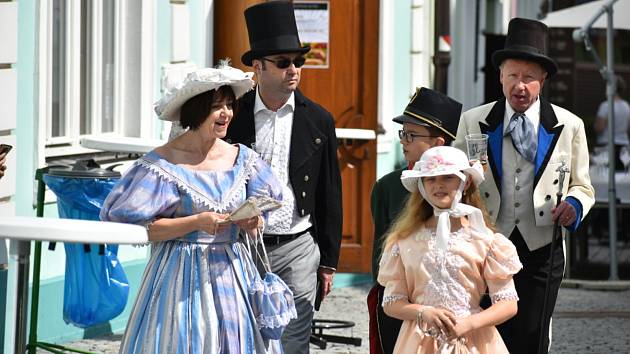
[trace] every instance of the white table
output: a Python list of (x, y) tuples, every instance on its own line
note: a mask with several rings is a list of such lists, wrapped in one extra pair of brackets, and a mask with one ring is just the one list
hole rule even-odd
[[(166, 143), (166, 140), (152, 139), (147, 139), (134, 137), (110, 136), (90, 136), (81, 138), (80, 145), (86, 148), (115, 152), (144, 154)], [(336, 128), (336, 135), (338, 139), (362, 140), (376, 140), (376, 134), (374, 130), (367, 129), (345, 128)]]
[[(21, 242), (18, 248), (18, 267), (23, 270), (17, 280), (18, 292), (16, 302), (17, 306), (15, 322), (16, 334), (15, 353), (24, 353), (26, 349), (26, 334), (28, 290), (28, 264), (30, 256), (30, 241), (40, 241), (84, 243), (142, 244), (148, 242), (148, 236), (145, 227), (136, 225), (108, 222), (82, 220), (36, 217), (0, 217), (0, 237), (27, 242)], [(31, 330), (29, 336), (29, 353), (35, 353), (36, 349), (37, 314), (39, 283), (39, 259), (41, 251), (41, 244), (36, 243), (36, 255), (33, 278), (33, 289), (31, 325)]]
[(24, 241), (40, 241), (82, 243), (138, 244), (148, 242), (148, 237), (145, 228), (141, 226), (121, 223), (81, 220), (38, 217), (17, 217), (0, 217), (0, 237)]
[(134, 137), (108, 136), (92, 136), (90, 137), (85, 137), (80, 140), (80, 145), (86, 148), (108, 151), (126, 153), (137, 153), (144, 154), (166, 143), (166, 141), (157, 139), (146, 139)]
[[(602, 171), (592, 167), (590, 171), (591, 182), (595, 190), (595, 198), (597, 203), (608, 203), (608, 171)], [(622, 204), (630, 204), (630, 174), (622, 172), (615, 172), (615, 184), (616, 196)]]

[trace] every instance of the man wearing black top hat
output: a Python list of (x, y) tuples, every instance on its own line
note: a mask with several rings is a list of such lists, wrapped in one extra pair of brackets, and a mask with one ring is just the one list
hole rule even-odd
[(317, 290), (322, 299), (332, 290), (332, 279), (338, 263), (341, 240), (342, 212), (340, 172), (338, 162), (334, 119), (329, 112), (300, 93), (298, 86), (305, 53), (311, 49), (300, 44), (292, 4), (285, 1), (273, 1), (255, 5), (245, 10), (245, 16), (251, 49), (242, 56), (241, 61), (254, 69), (258, 83), (256, 89), (243, 96), (238, 103), (239, 109), (228, 129), (226, 140), (251, 146), (269, 163), (274, 173), (283, 185), (283, 207), (270, 213), (263, 237), (270, 259), (272, 271), (280, 276), (293, 291), (298, 317), (290, 323), (283, 334), (282, 341), (285, 353), (308, 353), (312, 318)]
[[(498, 231), (509, 237), (516, 247), (524, 268), (513, 277), (519, 298), (517, 315), (498, 327), (510, 353), (526, 353), (547, 352), (550, 343), (549, 327), (564, 269), (564, 256), (562, 242), (555, 242), (556, 247), (552, 249), (552, 238), (555, 220), (566, 230), (574, 231), (594, 203), (594, 191), (589, 178), (589, 158), (583, 121), (570, 112), (546, 101), (540, 94), (545, 81), (557, 72), (557, 65), (547, 54), (547, 28), (542, 22), (514, 17), (510, 22), (504, 49), (496, 51), (492, 56), (493, 65), (500, 73), (500, 79), (505, 97), (495, 102), (471, 109), (463, 114), (454, 145), (466, 151), (465, 135), (473, 133), (488, 134), (488, 168), (485, 172), (485, 180), (479, 187), (480, 193), (486, 204), (490, 217), (494, 219)], [(561, 184), (565, 199), (556, 207), (556, 195)], [(563, 166), (568, 169), (565, 182), (561, 183)], [(552, 251), (554, 256), (551, 274), (548, 273)], [(503, 300), (500, 296), (494, 295), (493, 301)], [(549, 277), (551, 282), (546, 292), (546, 282)]]
[[(460, 103), (436, 91), (423, 87), (416, 91), (402, 115), (395, 117), (393, 121), (402, 125), (402, 129), (398, 133), (404, 156), (408, 166), (394, 171), (380, 178), (374, 185), (371, 195), (371, 209), (374, 226), (374, 236), (372, 256), (372, 275), (375, 283), (377, 277), (384, 238), (388, 230), (407, 200), (409, 193), (403, 186), (400, 178), (403, 170), (412, 167), (419, 160), (421, 155), (431, 147), (449, 145), (455, 138), (462, 108)], [(368, 308), (370, 312), (370, 345), (372, 354), (380, 353), (387, 354), (392, 353), (403, 321), (387, 316), (384, 312), (382, 306), (383, 293), (384, 287), (376, 283), (368, 296)]]

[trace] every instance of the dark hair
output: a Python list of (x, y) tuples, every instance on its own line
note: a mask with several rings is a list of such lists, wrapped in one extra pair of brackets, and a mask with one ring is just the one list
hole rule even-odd
[(221, 101), (225, 99), (233, 104), (235, 101), (235, 96), (231, 87), (226, 85), (214, 90), (212, 90), (201, 93), (189, 99), (182, 105), (180, 113), (180, 123), (183, 128), (189, 128), (192, 130), (197, 130), (206, 120), (212, 111), (213, 103)]
[(450, 146), (453, 140), (453, 138), (440, 129), (433, 126), (428, 126), (426, 127), (431, 136), (440, 137), (442, 137), (445, 141), (444, 145), (446, 146)]

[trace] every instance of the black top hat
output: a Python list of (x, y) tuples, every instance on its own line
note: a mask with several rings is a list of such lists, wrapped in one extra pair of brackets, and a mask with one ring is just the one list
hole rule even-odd
[(519, 18), (513, 18), (509, 23), (504, 49), (496, 51), (492, 54), (492, 60), (494, 67), (498, 70), (502, 62), (507, 59), (519, 59), (533, 61), (542, 65), (550, 76), (554, 75), (557, 71), (557, 65), (554, 60), (547, 56), (548, 28), (544, 23), (534, 20)]
[(248, 66), (252, 66), (252, 60), (268, 55), (297, 52), (306, 53), (310, 50), (310, 46), (302, 46), (298, 34), (295, 18), (294, 9), (292, 3), (284, 1), (272, 1), (255, 5), (246, 9), (244, 13), (247, 26), (250, 45), (250, 50), (243, 54), (241, 61)]
[(454, 140), (456, 136), (462, 107), (462, 104), (439, 92), (423, 87), (418, 89), (407, 106), (403, 114), (393, 119), (393, 121), (401, 124), (406, 123), (410, 123), (439, 129)]

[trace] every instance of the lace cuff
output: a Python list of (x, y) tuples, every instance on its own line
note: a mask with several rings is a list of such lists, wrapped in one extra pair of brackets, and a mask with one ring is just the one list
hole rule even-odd
[(387, 295), (383, 297), (382, 305), (384, 306), (389, 305), (400, 300), (408, 300), (408, 297), (405, 295), (394, 294), (390, 295)]
[(491, 295), (491, 299), (493, 304), (499, 301), (506, 301), (517, 300), (518, 302), (519, 298), (518, 295), (515, 289), (511, 288), (509, 289), (505, 289)]

